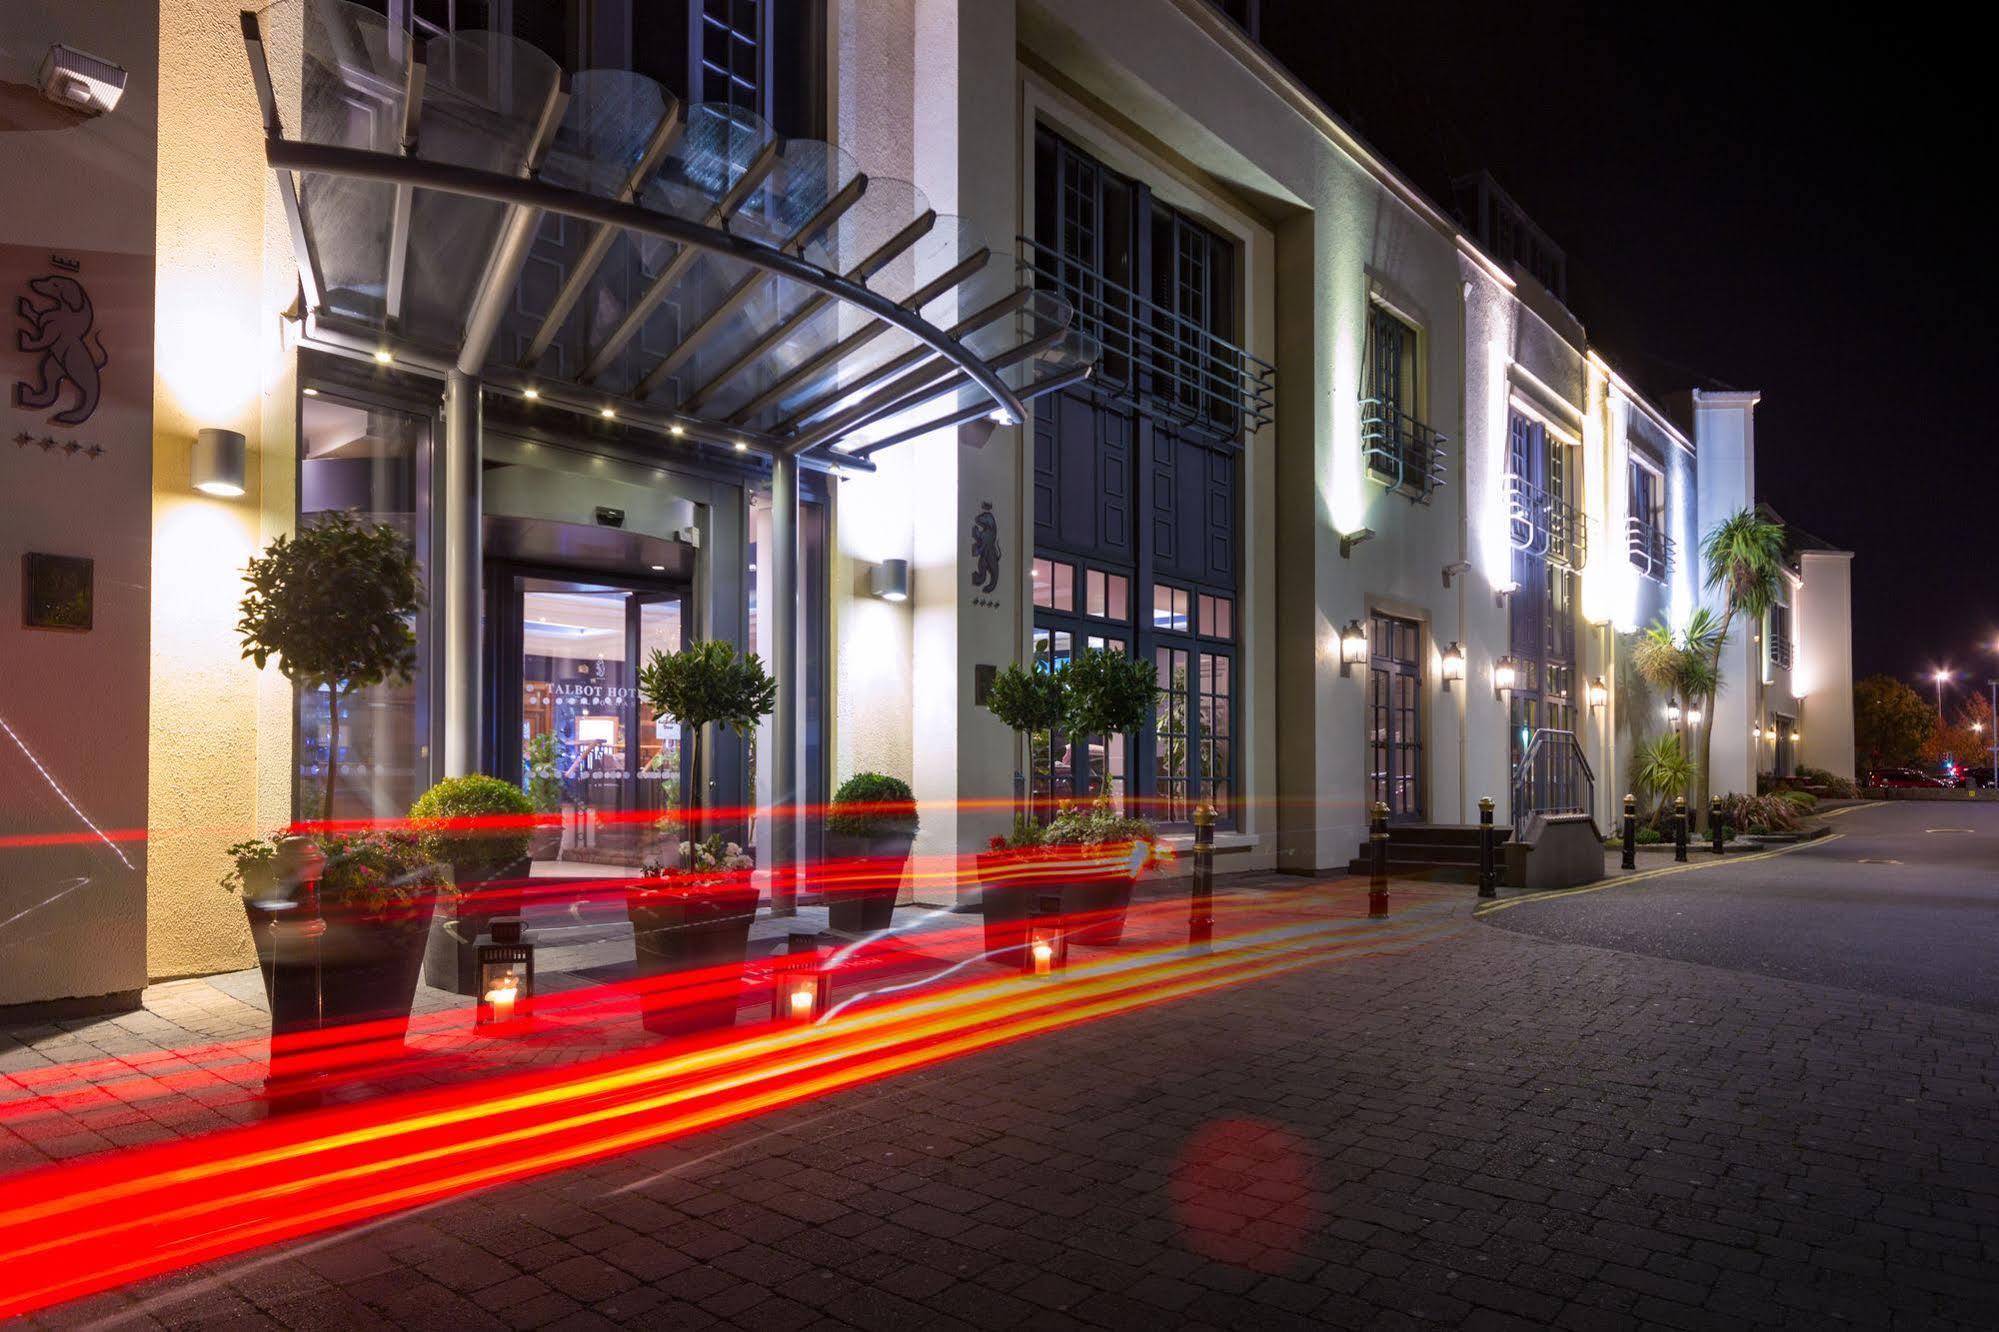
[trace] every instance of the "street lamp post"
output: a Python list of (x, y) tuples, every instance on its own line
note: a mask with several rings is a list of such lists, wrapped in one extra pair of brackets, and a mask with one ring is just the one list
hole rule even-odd
[(1939, 669), (1932, 675), (1936, 686), (1938, 715), (1940, 724), (1944, 722), (1943, 688), (1945, 682), (1950, 678), (1951, 672), (1944, 669)]

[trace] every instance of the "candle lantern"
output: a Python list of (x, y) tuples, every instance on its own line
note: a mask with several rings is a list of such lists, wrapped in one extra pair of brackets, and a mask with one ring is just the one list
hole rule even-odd
[(1022, 962), (1023, 975), (1036, 978), (1052, 979), (1060, 976), (1067, 967), (1068, 939), (1063, 925), (1060, 898), (1049, 894), (1040, 898), (1036, 909), (1030, 919)]
[(480, 1026), (500, 1025), (528, 1017), (533, 992), (534, 972), (534, 947), (524, 937), (524, 922), (517, 918), (496, 918), (491, 922), (489, 934), (481, 937), (476, 949), (478, 1009), (475, 1023)]
[(828, 1010), (830, 997), (830, 975), (818, 965), (819, 939), (814, 934), (792, 933), (786, 952), (773, 958), (773, 978), (770, 1015), (773, 1022), (807, 1025), (816, 1022)]
[(1453, 683), (1464, 681), (1466, 666), (1466, 654), (1460, 643), (1453, 640), (1441, 653), (1442, 690), (1449, 693)]

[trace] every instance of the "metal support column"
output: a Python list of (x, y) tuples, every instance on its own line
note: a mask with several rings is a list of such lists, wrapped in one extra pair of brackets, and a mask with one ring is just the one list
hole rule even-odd
[(442, 588), (444, 699), (443, 736), (443, 776), (476, 774), (480, 765), (480, 696), (482, 595), (481, 384), (476, 377), (455, 369), (446, 376), (442, 493), (444, 524), (441, 580), (433, 578), (433, 589)]
[(800, 590), (798, 561), (799, 463), (794, 453), (780, 452), (773, 459), (770, 569), (772, 670), (777, 686), (773, 716), (771, 768), (772, 844), (771, 915), (795, 916), (799, 862), (797, 761), (800, 688), (797, 645)]

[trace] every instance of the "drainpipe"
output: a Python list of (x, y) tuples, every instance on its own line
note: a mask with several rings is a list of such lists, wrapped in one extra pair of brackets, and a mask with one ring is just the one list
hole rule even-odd
[(444, 521), (442, 565), (444, 653), (443, 776), (476, 774), (480, 765), (480, 699), (482, 582), (481, 387), (478, 377), (453, 368), (446, 377), (442, 493)]
[(781, 450), (772, 457), (771, 588), (770, 619), (773, 673), (777, 686), (773, 715), (771, 769), (771, 913), (773, 917), (795, 916), (799, 850), (797, 801), (798, 685), (797, 614), (799, 602), (797, 547), (799, 511), (799, 464), (795, 454)]

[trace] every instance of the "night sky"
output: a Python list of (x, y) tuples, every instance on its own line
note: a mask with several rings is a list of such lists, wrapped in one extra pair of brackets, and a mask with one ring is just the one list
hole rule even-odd
[(1485, 166), (1569, 256), (1570, 303), (1620, 372), (1655, 396), (1692, 386), (1761, 389), (1757, 420), (1759, 497), (1793, 523), (1854, 552), (1855, 676), (1884, 671), (1923, 685), (1942, 662), (1979, 685), (1998, 671), (1999, 496), (1989, 435), (1998, 210), (1974, 202), (1996, 183), (1990, 160), (1994, 69), (1983, 33), (1962, 32), (1898, 7), (1871, 7), (1865, 20), (1823, 8), (1751, 7), (1324, 3), (1320, 0), (1264, 0), (1263, 44), (1434, 199), (1446, 200), (1449, 177)]

